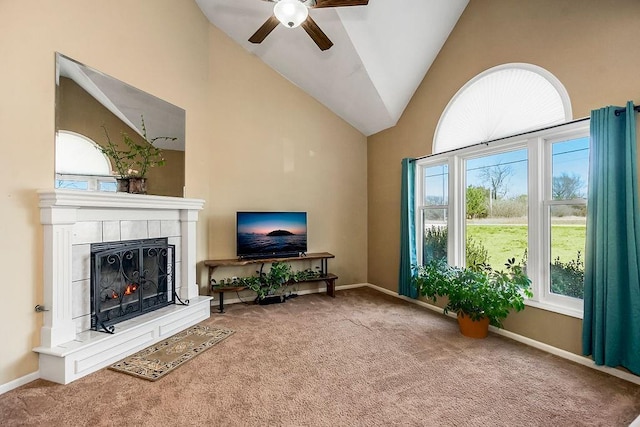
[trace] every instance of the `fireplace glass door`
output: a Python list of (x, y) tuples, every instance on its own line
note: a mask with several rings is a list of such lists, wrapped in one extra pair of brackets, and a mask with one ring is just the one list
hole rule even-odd
[(92, 329), (113, 333), (115, 324), (174, 303), (175, 285), (175, 245), (169, 245), (167, 238), (147, 239), (91, 244), (91, 277)]

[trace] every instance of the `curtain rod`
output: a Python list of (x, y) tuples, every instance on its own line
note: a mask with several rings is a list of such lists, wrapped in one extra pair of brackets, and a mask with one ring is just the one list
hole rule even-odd
[[(483, 145), (487, 146), (491, 143), (515, 137), (522, 136), (558, 127), (580, 122), (591, 119), (589, 117), (583, 117), (585, 118), (576, 119), (571, 121), (558, 124), (525, 132), (520, 133), (498, 138), (469, 145), (438, 153), (426, 155), (415, 158), (409, 161), (415, 161), (427, 158), (432, 156), (437, 155), (454, 152), (472, 147), (475, 147)], [(640, 106), (635, 108), (637, 109), (640, 108)], [(624, 109), (620, 111), (625, 111)]]
[[(622, 108), (622, 109), (615, 110), (615, 113), (614, 111), (615, 116), (619, 116), (622, 113), (626, 111), (626, 108)], [(640, 106), (636, 106), (632, 109), (636, 112), (639, 112), (640, 114)]]

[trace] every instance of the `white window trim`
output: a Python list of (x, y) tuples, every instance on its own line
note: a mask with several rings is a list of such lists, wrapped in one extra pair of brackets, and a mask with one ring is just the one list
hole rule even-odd
[(416, 209), (416, 238), (419, 260), (422, 260), (423, 227), (421, 214), (423, 206), (424, 184), (423, 174), (426, 167), (447, 163), (449, 167), (448, 230), (448, 255), (450, 265), (464, 266), (465, 218), (465, 163), (467, 159), (523, 148), (528, 149), (528, 201), (529, 205), (528, 220), (528, 258), (527, 271), (532, 283), (533, 297), (526, 299), (525, 304), (534, 307), (578, 318), (583, 318), (583, 301), (575, 298), (552, 294), (548, 290), (550, 255), (550, 221), (548, 210), (550, 203), (551, 161), (551, 144), (560, 141), (589, 136), (590, 119), (586, 119), (500, 140), (433, 155), (416, 161), (416, 193), (415, 197)]

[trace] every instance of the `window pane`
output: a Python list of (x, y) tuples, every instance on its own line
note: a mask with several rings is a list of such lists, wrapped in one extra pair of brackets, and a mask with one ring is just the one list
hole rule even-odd
[(550, 269), (551, 285), (550, 289), (552, 293), (582, 299), (584, 294), (584, 253), (586, 237), (586, 205), (553, 205), (551, 209), (551, 264)]
[(555, 204), (550, 207), (551, 228), (550, 255), (550, 293), (582, 299), (584, 294), (584, 253), (586, 238), (586, 201), (588, 186), (589, 139), (585, 137), (552, 144), (552, 173), (551, 192), (553, 200), (562, 200), (573, 201), (573, 204)]
[(424, 205), (431, 206), (435, 205), (440, 206), (448, 204), (448, 165), (444, 164), (425, 168), (424, 181)]
[(583, 199), (587, 197), (588, 181), (589, 147), (589, 138), (585, 137), (556, 143), (552, 144), (552, 200), (562, 200)]
[(112, 192), (116, 192), (117, 188), (117, 183), (113, 181), (98, 181), (98, 189), (99, 191)]
[(422, 212), (422, 222), (424, 226), (423, 247), (423, 255), (422, 263), (426, 264), (435, 259), (447, 259), (447, 225), (448, 209), (424, 209)]
[(503, 270), (505, 262), (510, 258), (516, 258), (516, 262), (526, 262), (528, 238), (528, 206), (527, 149), (519, 150), (467, 160), (466, 175), (466, 245), (465, 252), (467, 265), (482, 263), (490, 264), (494, 269)]
[(56, 188), (66, 189), (70, 189), (87, 190), (88, 188), (88, 182), (86, 181), (80, 181), (70, 180), (58, 179), (60, 180), (56, 180)]

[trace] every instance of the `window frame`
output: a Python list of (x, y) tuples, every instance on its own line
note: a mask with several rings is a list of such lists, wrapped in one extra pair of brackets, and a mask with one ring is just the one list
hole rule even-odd
[[(527, 149), (528, 205), (528, 248), (527, 271), (532, 283), (533, 297), (525, 300), (524, 304), (578, 318), (583, 318), (583, 301), (576, 298), (550, 293), (551, 231), (550, 205), (555, 204), (551, 199), (552, 173), (552, 144), (578, 138), (589, 137), (589, 118), (484, 143), (470, 146), (447, 152), (435, 154), (416, 160), (416, 178), (415, 217), (418, 260), (422, 261), (423, 230), (422, 213), (424, 208), (428, 207), (424, 202), (424, 172), (426, 168), (442, 164), (448, 164), (449, 189), (448, 200), (448, 261), (450, 265), (464, 266), (466, 229), (465, 225), (466, 187), (466, 160), (521, 149)], [(564, 200), (559, 204), (569, 204)]]

